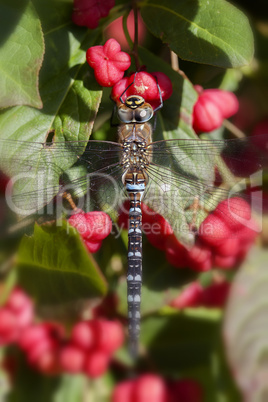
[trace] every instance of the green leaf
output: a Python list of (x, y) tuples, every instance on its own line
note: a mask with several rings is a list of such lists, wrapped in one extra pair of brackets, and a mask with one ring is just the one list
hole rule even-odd
[[(3, 366), (0, 369), (0, 385), (1, 383), (0, 392), (0, 399), (1, 401), (5, 401), (7, 400), (7, 396), (9, 389), (9, 383), (8, 374)], [(1, 361), (3, 357), (1, 352), (0, 357)], [(3, 352), (3, 347), (2, 350)]]
[[(99, 86), (96, 82), (92, 71), (85, 61), (87, 47), (94, 44), (98, 36), (98, 30), (89, 33), (88, 30), (79, 28), (73, 25), (70, 20), (71, 4), (63, 2), (45, 2), (34, 1), (44, 28), (45, 46), (46, 52), (40, 78), (40, 91), (43, 102), (43, 110), (38, 110), (26, 106), (14, 107), (4, 111), (0, 115), (0, 125), (1, 139), (14, 141), (9, 143), (8, 141), (0, 143), (0, 167), (7, 175), (12, 176), (25, 172), (25, 166), (29, 166), (29, 174), (19, 183), (15, 183), (14, 194), (27, 193), (30, 197), (25, 197), (20, 206), (20, 210), (27, 210), (30, 203), (30, 210), (37, 210), (50, 201), (58, 191), (59, 176), (77, 161), (76, 154), (68, 148), (62, 150), (62, 157), (54, 157), (54, 153), (57, 149), (57, 142), (61, 142), (61, 150), (65, 140), (69, 141), (88, 140), (90, 136), (102, 94)], [(32, 199), (30, 193), (42, 187), (52, 189), (48, 197), (42, 200), (40, 196)], [(54, 147), (44, 148), (42, 144), (45, 140), (54, 140)], [(23, 155), (24, 159), (18, 162), (17, 155)], [(30, 144), (25, 141), (40, 142), (39, 144)], [(19, 140), (25, 142), (16, 142), (13, 140)], [(79, 154), (83, 152), (82, 146)]]
[(34, 230), (34, 234), (30, 237), (24, 236), (20, 245), (17, 264), (20, 284), (40, 303), (50, 304), (57, 303), (61, 303), (82, 298), (91, 298), (105, 294), (107, 286), (104, 278), (92, 256), (88, 253), (78, 232), (65, 221), (62, 219), (60, 227), (53, 224), (40, 226), (36, 224)]
[(16, 359), (16, 369), (12, 385), (12, 389), (7, 400), (10, 402), (36, 402), (37, 400), (40, 402), (79, 402), (82, 400), (87, 381), (86, 377), (79, 375), (46, 376), (31, 368), (25, 361), (21, 355), (18, 355), (13, 357)]
[(87, 379), (85, 376), (79, 375), (63, 375), (61, 378), (58, 388), (54, 395), (54, 401), (57, 402), (80, 402), (83, 398), (84, 392), (86, 388)]
[(236, 381), (243, 394), (243, 400), (262, 402), (267, 401), (268, 389), (266, 378), (268, 359), (268, 328), (267, 309), (268, 305), (267, 300), (268, 284), (267, 265), (268, 251), (256, 248), (250, 254), (249, 258), (240, 269), (234, 280), (227, 308), (224, 326), (224, 337), (227, 351), (228, 359), (230, 365)]
[(187, 313), (182, 313), (167, 317), (161, 316), (148, 317), (142, 322), (141, 343), (145, 345), (151, 361), (155, 368), (163, 372), (171, 374), (178, 374), (183, 370), (201, 366), (205, 366), (209, 364), (211, 354), (213, 350), (213, 343), (216, 338), (219, 322), (219, 317), (211, 315), (207, 311), (207, 316), (199, 319), (191, 316), (187, 316)]
[(16, 105), (27, 105), (38, 108), (42, 108), (42, 101), (40, 97), (38, 88), (39, 74), (43, 59), (44, 53), (44, 40), (40, 21), (36, 12), (31, 2), (23, 0), (14, 0), (11, 2), (7, 0), (2, 0), (0, 7), (1, 22), (0, 27), (0, 35), (2, 44), (0, 47), (0, 108), (4, 108)]
[(184, 0), (180, 1), (174, 0), (148, 0), (139, 2), (142, 17), (148, 28), (154, 35), (162, 39), (180, 58), (195, 62), (213, 65), (226, 68), (231, 67), (239, 67), (247, 64), (251, 61), (253, 54), (253, 35), (247, 19), (243, 13), (226, 1), (222, 0), (213, 1), (201, 0), (194, 1), (190, 0)]
[(201, 365), (181, 371), (180, 376), (183, 378), (195, 380), (200, 384), (203, 391), (203, 395), (202, 402), (237, 402), (242, 400), (240, 395), (233, 381), (232, 376), (228, 367), (224, 353), (221, 337), (218, 332), (214, 343), (214, 339), (211, 345), (211, 350), (209, 358), (209, 363), (205, 365)]

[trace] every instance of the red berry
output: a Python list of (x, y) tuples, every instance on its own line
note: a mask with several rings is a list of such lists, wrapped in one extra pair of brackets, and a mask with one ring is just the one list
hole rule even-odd
[(198, 85), (194, 85), (194, 87), (197, 93), (200, 95), (202, 94), (204, 90), (202, 86), (197, 84)]
[(170, 235), (167, 239), (165, 245), (165, 252), (167, 260), (170, 264), (178, 268), (183, 268), (187, 267), (188, 263), (188, 253), (185, 247), (179, 243), (175, 236), (176, 235)]
[[(160, 100), (159, 90), (157, 86), (157, 80), (158, 82), (163, 99), (164, 100), (168, 99), (172, 93), (172, 84), (170, 80), (164, 73), (160, 72), (149, 73), (144, 71), (142, 71), (135, 74), (132, 74), (129, 78), (129, 85), (134, 82), (129, 88), (128, 95), (139, 95), (143, 97), (145, 101), (151, 104), (154, 102), (154, 106), (159, 106)], [(135, 76), (135, 82), (133, 81)]]
[(200, 244), (196, 244), (189, 250), (188, 251), (188, 263), (189, 267), (199, 272), (204, 272), (210, 270), (212, 266), (212, 254), (210, 249), (206, 246), (200, 242), (198, 243)]
[(192, 283), (183, 289), (182, 291), (170, 304), (172, 307), (181, 309), (189, 307), (194, 307), (199, 306), (202, 298), (203, 289), (199, 282), (192, 282)]
[(226, 256), (216, 255), (214, 258), (214, 266), (225, 269), (230, 269), (235, 267), (237, 260), (235, 256)]
[(33, 325), (28, 327), (23, 330), (20, 336), (19, 342), (19, 346), (24, 350), (26, 350), (30, 349), (32, 345), (38, 342), (44, 338), (45, 336), (45, 331), (43, 327), (39, 325)]
[(233, 197), (220, 202), (214, 211), (213, 214), (221, 219), (230, 229), (235, 230), (240, 229), (242, 225), (246, 227), (251, 218), (251, 210), (250, 206), (246, 201), (241, 198), (237, 197)]
[(51, 322), (44, 322), (44, 323), (33, 325), (25, 329), (22, 333), (20, 337), (19, 344), (22, 349), (26, 352), (31, 362), (34, 362), (46, 351), (54, 350), (59, 344), (64, 337), (64, 328), (60, 325), (56, 323)]
[(16, 317), (14, 313), (9, 309), (5, 307), (4, 307), (0, 309), (0, 345), (2, 345), (7, 344), (16, 340), (18, 336), (18, 329), (16, 321)]
[(138, 378), (136, 382), (133, 394), (133, 400), (139, 402), (147, 402), (151, 401), (158, 402), (167, 402), (168, 395), (165, 383), (162, 378), (156, 375), (150, 374), (145, 374)]
[(224, 306), (228, 296), (230, 289), (230, 283), (228, 282), (222, 281), (224, 282), (214, 283), (212, 284), (203, 290), (201, 304), (207, 307), (222, 307)]
[(0, 171), (0, 194), (5, 194), (6, 189), (9, 182), (9, 179), (6, 175)]
[(236, 114), (239, 108), (239, 103), (236, 96), (231, 92), (219, 89), (208, 89), (203, 91), (204, 95), (205, 93), (206, 99), (210, 99), (215, 105), (217, 105), (223, 117), (224, 118), (228, 118)]
[(173, 307), (181, 309), (191, 307), (197, 307), (201, 306), (212, 307), (223, 307), (225, 303), (229, 293), (230, 288), (230, 284), (225, 281), (217, 283), (213, 283), (204, 289), (199, 282), (193, 282), (182, 290), (182, 292), (169, 304)]
[(17, 324), (20, 329), (27, 327), (32, 323), (34, 316), (34, 310), (33, 305), (29, 303), (27, 307), (26, 305), (23, 310), (16, 314), (16, 318)]
[(152, 246), (160, 250), (165, 250), (166, 248), (165, 239), (159, 234), (161, 233), (155, 233), (153, 232), (157, 231), (157, 226), (159, 225), (154, 225), (146, 224), (146, 222), (143, 226), (144, 233), (146, 234), (148, 240)]
[(21, 328), (26, 327), (31, 323), (33, 319), (34, 311), (33, 305), (31, 300), (22, 290), (17, 288), (18, 289), (14, 289), (10, 295), (6, 305), (14, 314), (16, 317), (16, 321), (17, 327), (21, 329)]
[(133, 380), (127, 380), (129, 381), (124, 381), (116, 385), (113, 391), (112, 398), (112, 402), (134, 402), (132, 397), (134, 392), (135, 385), (135, 381)]
[[(133, 73), (129, 78), (129, 84), (133, 83), (134, 84), (129, 87), (128, 93), (128, 97), (130, 95), (139, 95), (143, 97), (146, 101), (155, 100), (159, 97), (159, 94), (155, 78), (150, 73), (143, 71), (142, 71), (135, 74)], [(134, 80), (135, 77), (135, 82)]]
[(252, 145), (248, 144), (248, 147), (242, 147), (242, 149), (236, 152), (237, 158), (235, 157), (230, 158), (226, 155), (222, 156), (226, 164), (235, 176), (241, 177), (245, 177), (257, 172), (260, 168), (260, 162), (258, 154)]
[(91, 350), (94, 346), (96, 342), (96, 338), (95, 331), (91, 322), (92, 321), (82, 321), (78, 323), (73, 327), (71, 335), (71, 339), (72, 343), (82, 349), (87, 350)]
[(89, 252), (94, 253), (100, 249), (101, 245), (101, 240), (108, 236), (111, 231), (112, 227), (112, 223), (110, 217), (106, 213), (99, 211), (95, 211), (87, 213), (79, 213), (72, 215), (69, 219), (69, 223), (76, 228), (84, 240), (84, 242)]
[(9, 296), (9, 297), (6, 305), (14, 312), (20, 312), (26, 305), (27, 307), (30, 302), (31, 304), (31, 300), (29, 298), (21, 289), (18, 288), (14, 289)]
[(202, 91), (202, 87), (196, 85), (196, 89), (199, 94), (198, 99), (194, 107), (193, 114), (193, 126), (194, 130), (198, 133), (203, 132), (209, 132), (219, 128), (222, 124), (224, 118), (227, 118), (237, 113), (239, 105), (238, 101), (235, 95), (231, 92), (225, 91), (218, 89), (208, 89)]
[(90, 377), (95, 378), (101, 376), (107, 370), (109, 363), (109, 357), (106, 352), (99, 351), (95, 351), (90, 353), (86, 356), (86, 361), (84, 367), (84, 373)]
[[(152, 226), (151, 231), (152, 234), (163, 236), (168, 236), (173, 234), (173, 230), (171, 226), (167, 220), (161, 215), (157, 213), (147, 206), (146, 204), (142, 203), (141, 206), (142, 211), (143, 215), (143, 221), (144, 223), (148, 223)], [(154, 227), (156, 230), (156, 232), (154, 232)], [(147, 233), (145, 232), (145, 234), (149, 234)]]
[(120, 98), (122, 96), (123, 103), (125, 101), (128, 95), (127, 94), (128, 91), (124, 92), (128, 86), (129, 85), (128, 80), (129, 82), (129, 78), (128, 77), (124, 77), (113, 86), (111, 93), (111, 97), (115, 103), (119, 104), (121, 103)]
[(77, 373), (82, 371), (84, 365), (85, 359), (85, 351), (82, 350), (76, 346), (71, 344), (64, 346), (60, 349), (59, 355), (59, 359), (60, 367), (61, 367), (63, 371), (70, 373)]
[(58, 362), (57, 349), (56, 350), (52, 349), (47, 349), (49, 350), (45, 350), (42, 354), (41, 353), (34, 363), (34, 366), (40, 371), (45, 374), (50, 374), (54, 375), (59, 373), (60, 370)]
[(118, 321), (96, 320), (94, 322), (94, 326), (96, 333), (97, 343), (96, 345), (97, 349), (109, 354), (113, 353), (116, 350), (123, 344), (124, 339), (124, 335), (123, 331), (122, 326)]
[(257, 163), (257, 169), (260, 165), (259, 160), (261, 157), (261, 162), (263, 166), (267, 168), (268, 164), (268, 157), (267, 159), (268, 151), (268, 139), (267, 141), (268, 133), (268, 119), (267, 119), (258, 123), (255, 127), (252, 133), (251, 139), (252, 143), (257, 149), (253, 149), (256, 155)]
[(188, 379), (184, 379), (182, 380), (174, 381), (170, 386), (170, 402), (202, 402), (203, 400), (203, 392), (201, 386), (196, 381)]
[(268, 119), (265, 119), (257, 124), (253, 130), (252, 135), (252, 141), (255, 146), (259, 148), (262, 152), (266, 152), (267, 155), (268, 149)]
[(223, 121), (223, 117), (221, 112), (216, 104), (206, 97), (205, 94), (201, 94), (198, 99), (194, 106), (193, 113), (193, 127), (196, 133), (213, 131), (221, 126)]
[(58, 344), (56, 341), (47, 337), (42, 339), (30, 346), (28, 350), (26, 351), (28, 360), (31, 364), (35, 365), (36, 364), (41, 360), (42, 356), (46, 354), (48, 355), (52, 353), (53, 354), (57, 348)]
[(87, 219), (86, 218), (85, 213), (78, 213), (73, 215), (69, 218), (69, 222), (71, 226), (75, 227), (82, 237), (83, 238), (87, 238), (91, 233), (91, 229), (88, 225)]
[(111, 96), (114, 101), (118, 103), (120, 102), (120, 97), (125, 90), (129, 86), (123, 97), (123, 102), (129, 95), (138, 95), (143, 97), (145, 101), (149, 103), (154, 109), (160, 105), (160, 96), (158, 87), (156, 82), (158, 82), (162, 97), (163, 101), (167, 99), (171, 96), (172, 92), (172, 84), (169, 78), (163, 72), (159, 72), (150, 73), (143, 71), (137, 73), (133, 73), (128, 79), (124, 78), (115, 85), (112, 90)]
[(88, 235), (83, 237), (90, 241), (97, 242), (101, 240), (102, 240), (109, 235), (112, 229), (112, 225), (111, 218), (106, 213), (99, 211), (95, 211), (91, 212), (85, 213), (85, 217), (89, 231)]
[(109, 39), (104, 46), (95, 46), (88, 49), (86, 55), (88, 64), (94, 69), (95, 78), (99, 84), (106, 87), (110, 87), (117, 83), (123, 76), (125, 71), (130, 67), (131, 61), (130, 57), (126, 52), (121, 52), (121, 48), (118, 42), (113, 39)]
[(36, 324), (37, 325), (32, 325), (24, 329), (21, 334), (19, 341), (19, 345), (23, 350), (26, 349), (30, 348), (32, 344), (37, 342), (42, 339), (46, 336), (46, 333), (44, 327), (40, 325)]
[(16, 326), (18, 331), (27, 326), (32, 322), (33, 316), (33, 305), (30, 299), (21, 289), (17, 288), (12, 290), (6, 303), (6, 309), (10, 311), (10, 313), (14, 315), (16, 322)]
[(244, 226), (238, 233), (238, 235), (241, 241), (242, 245), (249, 243), (253, 243), (256, 237), (260, 232), (261, 230), (258, 224), (253, 220), (249, 223), (249, 225), (248, 226)]
[(166, 240), (168, 236), (173, 234), (173, 230), (170, 224), (166, 221), (164, 217), (154, 211), (144, 204), (142, 204), (143, 220), (143, 226), (142, 224), (144, 234), (146, 235), (150, 243), (155, 247), (163, 251), (166, 247)]
[(74, 23), (80, 26), (86, 26), (91, 29), (95, 29), (98, 25), (99, 19), (107, 16), (111, 8), (114, 7), (115, 1), (113, 0), (104, 0), (101, 2), (97, 0), (74, 0), (74, 8), (72, 16), (72, 19)]
[(221, 256), (222, 257), (226, 257), (235, 256), (237, 255), (240, 248), (240, 239), (237, 237), (235, 237), (231, 239), (226, 239), (221, 243), (217, 246), (215, 252)]
[(86, 240), (84, 240), (85, 246), (86, 244), (87, 250), (91, 253), (96, 253), (101, 247), (102, 243), (101, 241), (95, 242), (90, 241)]
[(199, 230), (199, 235), (202, 240), (203, 241), (208, 244), (215, 247), (222, 243), (223, 240), (227, 239), (232, 238), (232, 233), (230, 229), (226, 224), (222, 217), (218, 217), (214, 212), (208, 216), (202, 223)]
[[(157, 81), (160, 88), (163, 101), (168, 99), (172, 94), (173, 90), (171, 81), (167, 75), (161, 72), (152, 72), (151, 74), (158, 79), (157, 80)], [(158, 94), (157, 100), (160, 99)]]

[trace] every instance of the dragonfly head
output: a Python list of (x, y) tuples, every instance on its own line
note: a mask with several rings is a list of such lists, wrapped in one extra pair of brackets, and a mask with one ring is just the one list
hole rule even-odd
[(144, 98), (138, 95), (132, 95), (127, 97), (124, 103), (128, 108), (133, 109), (137, 109), (137, 108), (142, 106), (145, 102)]
[(153, 117), (154, 113), (152, 106), (148, 103), (145, 102), (144, 98), (138, 95), (132, 95), (128, 96), (123, 104), (119, 105), (117, 113), (119, 118), (122, 123), (145, 123)]

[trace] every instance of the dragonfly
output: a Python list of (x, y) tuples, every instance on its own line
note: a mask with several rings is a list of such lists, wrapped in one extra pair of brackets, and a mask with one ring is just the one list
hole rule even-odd
[[(125, 200), (129, 200), (128, 256), (127, 283), (128, 318), (129, 342), (132, 355), (137, 355), (140, 327), (140, 313), (142, 278), (142, 202), (152, 210), (152, 216), (160, 214), (170, 223), (177, 238), (189, 248), (194, 242), (199, 228), (204, 219), (218, 204), (220, 200), (241, 196), (256, 207), (261, 213), (261, 199), (259, 195), (252, 201), (252, 195), (247, 195), (245, 191), (249, 186), (259, 188), (261, 180), (260, 172), (267, 164), (266, 156), (255, 149), (249, 139), (212, 140), (206, 139), (176, 139), (152, 141), (153, 131), (150, 121), (157, 111), (139, 95), (132, 95), (121, 101), (117, 109), (117, 113), (120, 123), (118, 130), (118, 142), (106, 141), (58, 141), (55, 135), (53, 142), (33, 142), (8, 139), (0, 139), (0, 167), (8, 176), (12, 177), (12, 195), (7, 197), (10, 208), (21, 216), (55, 213), (55, 196), (70, 193), (76, 202), (77, 207), (85, 211), (102, 210), (106, 212), (116, 221), (119, 211)], [(56, 216), (66, 212), (61, 196), (56, 204)], [(243, 171), (245, 176), (250, 176), (255, 180), (242, 179)], [(237, 216), (241, 215), (238, 209)]]

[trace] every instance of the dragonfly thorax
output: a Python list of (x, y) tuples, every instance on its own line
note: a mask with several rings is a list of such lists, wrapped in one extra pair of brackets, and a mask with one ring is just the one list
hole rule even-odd
[(150, 162), (150, 153), (146, 146), (144, 142), (136, 142), (132, 141), (134, 142), (124, 142), (123, 147), (123, 154), (121, 163), (124, 169), (124, 170), (136, 168), (141, 169), (146, 169)]
[(122, 144), (126, 143), (124, 142), (129, 142), (144, 143), (147, 145), (151, 143), (152, 141), (152, 132), (151, 125), (148, 123), (136, 124), (138, 123), (129, 123), (127, 124), (121, 124), (118, 129), (119, 141)]
[(140, 179), (142, 178), (146, 185), (148, 181), (148, 176), (146, 170), (150, 163), (150, 151), (146, 147), (145, 142), (123, 142), (123, 151), (121, 163), (124, 171), (122, 179), (124, 185), (131, 180), (135, 180), (134, 176), (138, 176)]

